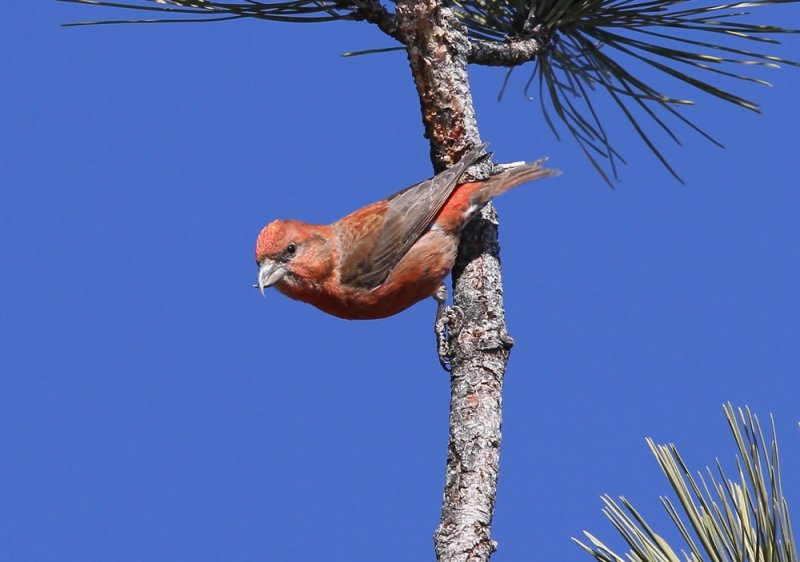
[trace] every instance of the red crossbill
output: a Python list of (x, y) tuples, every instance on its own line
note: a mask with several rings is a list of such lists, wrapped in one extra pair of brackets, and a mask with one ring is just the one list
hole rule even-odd
[(257, 238), (255, 256), (259, 268), (257, 285), (263, 293), (265, 288), (273, 286), (288, 297), (308, 303), (332, 315), (347, 319), (376, 319), (391, 316), (434, 294), (454, 265), (462, 229), (494, 197), (523, 183), (554, 174), (552, 170), (541, 169), (540, 161), (512, 167), (481, 181), (458, 183), (466, 168), (486, 157), (483, 145), (466, 154), (458, 163), (432, 178), (409, 187), (391, 196), (361, 208), (329, 225), (318, 225), (292, 220), (276, 220), (264, 227)]

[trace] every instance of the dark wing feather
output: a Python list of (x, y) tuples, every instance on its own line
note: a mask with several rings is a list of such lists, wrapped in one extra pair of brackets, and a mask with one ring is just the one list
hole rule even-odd
[[(380, 286), (386, 279), (395, 266), (423, 234), (427, 231), (468, 167), (487, 156), (483, 153), (487, 144), (483, 144), (469, 152), (456, 164), (430, 179), (411, 186), (389, 197), (386, 202), (386, 210), (380, 232), (345, 245), (350, 251), (342, 256), (341, 279), (344, 284), (370, 289)], [(365, 247), (365, 243), (373, 243), (371, 248)]]

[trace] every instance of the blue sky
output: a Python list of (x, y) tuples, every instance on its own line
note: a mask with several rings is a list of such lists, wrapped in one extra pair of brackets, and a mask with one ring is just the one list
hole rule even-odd
[[(383, 321), (347, 323), (269, 291), (265, 300), (254, 289), (253, 245), (260, 227), (276, 217), (328, 222), (431, 174), (416, 96), (403, 53), (342, 59), (342, 52), (391, 45), (368, 24), (285, 25), (262, 22), (61, 28), (61, 22), (121, 16), (116, 11), (37, 0), (17, 0), (4, 7), (0, 53), (0, 191), (0, 299), (0, 538), (4, 560), (23, 561), (402, 561), (432, 559), (432, 533), (438, 521), (447, 435), (448, 380), (434, 356), (432, 300)], [(694, 468), (733, 457), (720, 404), (749, 405), (764, 418), (773, 412), (782, 441), (786, 491), (792, 508), (800, 507), (800, 406), (800, 185), (797, 179), (800, 72), (791, 68), (759, 74), (776, 85), (742, 89), (765, 108), (761, 116), (703, 98), (689, 113), (727, 145), (724, 151), (681, 129), (684, 147), (665, 150), (687, 184), (676, 184), (615, 114), (610, 126), (628, 162), (615, 192), (606, 187), (573, 143), (554, 141), (537, 108), (520, 94), (528, 69), (516, 74), (501, 104), (496, 101), (503, 73), (479, 67), (471, 71), (480, 130), (500, 162), (548, 156), (563, 176), (523, 187), (498, 199), (508, 324), (516, 341), (506, 379), (501, 476), (494, 532), (501, 548), (492, 560), (589, 560), (568, 539), (587, 529), (617, 545), (600, 512), (599, 494), (624, 495), (666, 528), (656, 497), (669, 491), (644, 443), (644, 436), (677, 443)], [(754, 19), (800, 28), (796, 8), (766, 9)], [(775, 53), (800, 60), (800, 43), (790, 38)]]

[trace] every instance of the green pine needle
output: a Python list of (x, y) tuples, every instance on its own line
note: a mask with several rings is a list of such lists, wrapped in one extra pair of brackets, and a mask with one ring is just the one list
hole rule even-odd
[[(635, 133), (672, 175), (681, 179), (666, 158), (651, 128), (680, 145), (677, 128), (686, 126), (719, 146), (722, 145), (681, 112), (695, 101), (667, 93), (669, 88), (694, 90), (742, 108), (759, 112), (759, 105), (737, 93), (737, 86), (747, 83), (769, 86), (767, 81), (751, 73), (760, 68), (776, 69), (783, 65), (800, 66), (800, 62), (740, 46), (746, 42), (773, 47), (778, 44), (775, 36), (800, 32), (778, 26), (750, 23), (748, 10), (772, 5), (799, 4), (800, 0), (765, 0), (719, 4), (706, 0), (453, 0), (453, 7), (473, 39), (502, 42), (533, 38), (544, 44), (534, 61), (533, 74), (524, 89), (525, 96), (535, 77), (539, 76), (539, 100), (546, 122), (558, 138), (557, 122), (568, 131), (603, 177), (611, 184), (600, 163), (605, 159), (613, 176), (617, 177), (617, 162), (624, 162), (603, 125), (609, 117), (601, 115), (597, 97), (603, 91)], [(68, 2), (155, 12), (158, 18), (79, 22), (66, 25), (93, 25), (105, 23), (150, 23), (229, 20), (247, 18), (300, 23), (325, 22), (358, 18), (357, 2), (337, 0), (289, 0), (284, 2), (192, 0), (129, 0), (123, 3), (104, 0), (59, 0)], [(651, 84), (653, 72), (643, 79), (641, 68), (654, 69), (659, 85)], [(354, 51), (350, 56), (394, 50), (389, 48)]]
[(585, 551), (601, 562), (621, 561), (654, 562), (710, 561), (717, 562), (798, 562), (797, 545), (794, 540), (787, 504), (783, 494), (775, 429), (772, 421), (772, 438), (767, 442), (757, 418), (748, 408), (735, 410), (730, 404), (725, 404), (724, 411), (738, 449), (736, 475), (730, 479), (717, 461), (716, 474), (709, 468), (704, 475), (691, 473), (674, 445), (658, 445), (648, 438), (647, 442), (677, 497), (678, 505), (662, 496), (662, 503), (685, 544), (679, 552), (668, 543), (624, 497), (617, 501), (606, 495), (601, 498), (604, 505), (603, 511), (626, 543), (627, 552), (620, 555), (589, 532), (584, 531), (586, 542), (572, 539)]
[(242, 0), (238, 2), (218, 2), (211, 0), (131, 0), (127, 2), (115, 2), (103, 0), (57, 0), (63, 2), (155, 12), (162, 16), (157, 19), (102, 20), (70, 23), (64, 25), (71, 26), (129, 23), (171, 23), (204, 22), (252, 18), (265, 20), (298, 23), (328, 22), (343, 19), (349, 19), (352, 15), (352, 9), (342, 9), (342, 3), (335, 0), (299, 0), (269, 3), (252, 0)]
[[(748, 42), (776, 45), (775, 35), (798, 33), (778, 26), (749, 23), (747, 9), (779, 4), (796, 3), (800, 0), (767, 0), (713, 5), (700, 0), (544, 0), (535, 2), (520, 0), (456, 0), (457, 12), (473, 36), (498, 41), (537, 38), (547, 44), (538, 56), (533, 73), (544, 75), (540, 101), (547, 123), (556, 133), (551, 111), (597, 166), (590, 153), (599, 154), (608, 160), (612, 173), (616, 176), (616, 154), (587, 93), (595, 97), (604, 90), (639, 137), (670, 173), (680, 180), (649, 131), (654, 125), (679, 145), (676, 125), (686, 125), (717, 145), (721, 145), (681, 112), (681, 106), (694, 104), (693, 100), (667, 95), (666, 88), (690, 88), (742, 108), (759, 112), (759, 105), (735, 92), (737, 84), (743, 82), (769, 86), (769, 82), (751, 74), (754, 68), (778, 68), (782, 65), (800, 66), (798, 62), (767, 53), (741, 48), (737, 43)], [(666, 79), (657, 87), (646, 82), (641, 73), (641, 67), (649, 67)]]

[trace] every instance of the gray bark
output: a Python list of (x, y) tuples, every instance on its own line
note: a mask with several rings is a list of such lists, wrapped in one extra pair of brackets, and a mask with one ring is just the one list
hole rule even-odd
[(547, 36), (537, 33), (535, 37), (520, 39), (515, 39), (504, 42), (477, 40), (471, 40), (471, 50), (469, 56), (469, 63), (487, 66), (496, 66), (511, 67), (523, 64), (534, 59), (537, 54), (549, 40)]
[[(441, 520), (434, 537), (436, 555), (439, 562), (488, 561), (497, 546), (491, 536), (499, 463), (502, 382), (512, 341), (506, 331), (501, 285), (496, 215), (490, 206), (480, 219), (468, 226), (463, 235), (458, 260), (453, 272), (454, 304), (461, 312), (459, 326), (452, 332), (449, 343), (451, 364), (450, 430)], [(396, 4), (396, 35), (404, 40), (420, 100), (426, 138), (430, 140), (432, 161), (437, 172), (453, 164), (466, 150), (480, 143), (467, 72), (472, 46), (463, 27), (448, 8), (435, 0), (398, 0)], [(490, 163), (484, 163), (482, 169), (470, 171), (479, 177), (489, 173)]]

